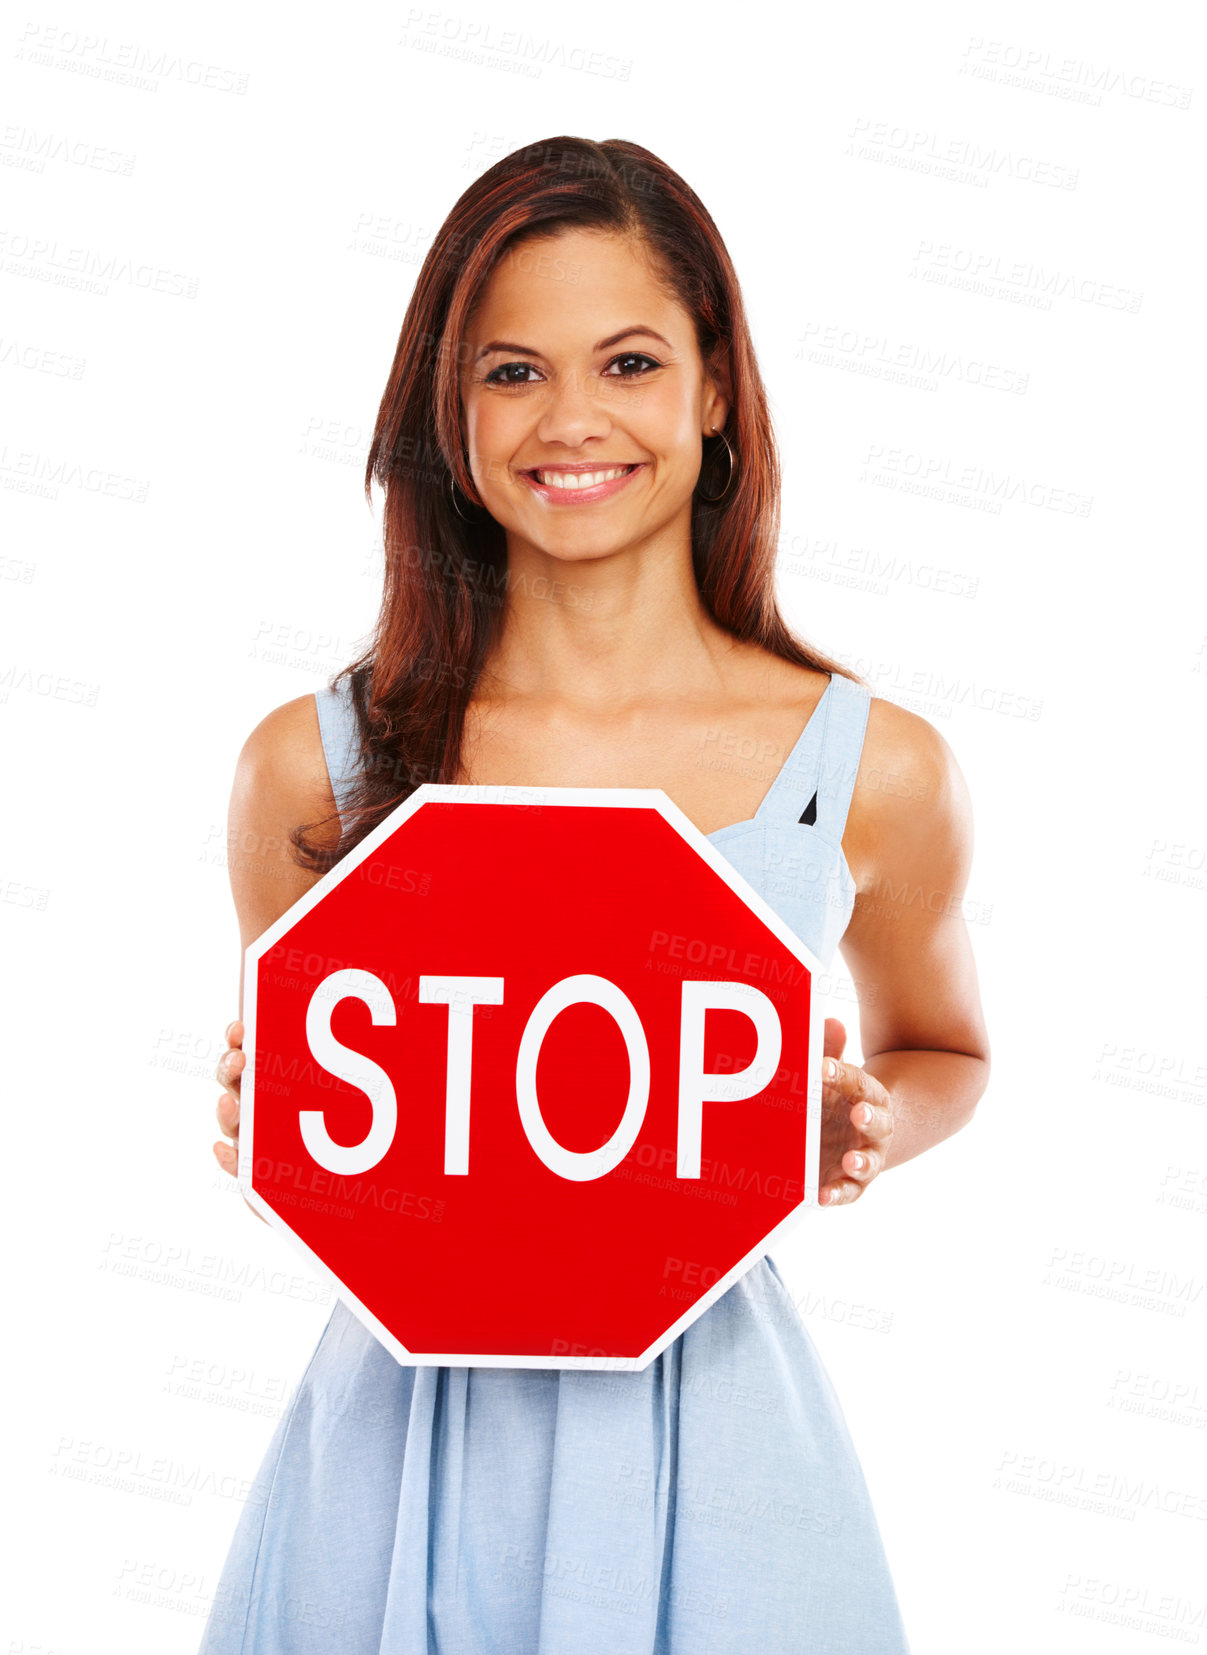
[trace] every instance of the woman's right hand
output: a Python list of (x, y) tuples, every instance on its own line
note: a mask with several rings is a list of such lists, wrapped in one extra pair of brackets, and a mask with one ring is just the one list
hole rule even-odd
[(244, 1036), (243, 1022), (236, 1018), (226, 1029), (227, 1050), (218, 1061), (215, 1072), (216, 1079), (226, 1088), (217, 1105), (217, 1118), (221, 1131), (233, 1141), (229, 1144), (215, 1142), (212, 1147), (215, 1157), (224, 1171), (233, 1176), (237, 1173), (238, 1156), (237, 1152), (240, 1109), (240, 1084), (245, 1058), (241, 1048)]

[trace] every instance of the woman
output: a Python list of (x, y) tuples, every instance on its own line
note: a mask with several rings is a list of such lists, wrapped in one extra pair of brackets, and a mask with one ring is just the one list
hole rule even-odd
[[(988, 1080), (988, 1049), (961, 900), (972, 850), (968, 794), (949, 747), (927, 721), (872, 696), (860, 679), (790, 635), (773, 598), (779, 476), (767, 407), (732, 266), (711, 218), (687, 184), (644, 148), (559, 137), (507, 157), (468, 188), (440, 230), (417, 281), (379, 415), (365, 478), (385, 487), (386, 590), (370, 649), (328, 688), (278, 707), (252, 732), (239, 758), (231, 809), (231, 845), (293, 844), (297, 857), (274, 869), (253, 854), (231, 857), (232, 884), (245, 947), (420, 782), (663, 788), (825, 963), (841, 948), (860, 990), (863, 1066), (840, 1062), (846, 1031), (827, 1019), (821, 1204), (849, 1204), (883, 1171), (927, 1149), (966, 1123)], [(786, 1655), (797, 1650), (897, 1655), (908, 1648), (867, 1489), (835, 1395), (775, 1266), (765, 1256), (641, 1373), (401, 1366), (338, 1301), (269, 1450), (227, 1560), (202, 1655), (421, 1655)], [(219, 1068), (222, 1132), (237, 1139), (240, 1022)], [(216, 1143), (218, 1161), (233, 1174), (236, 1150)]]

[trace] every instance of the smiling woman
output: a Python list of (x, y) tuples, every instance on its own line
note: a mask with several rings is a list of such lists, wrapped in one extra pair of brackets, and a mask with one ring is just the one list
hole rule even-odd
[[(827, 1018), (820, 1205), (842, 1205), (967, 1122), (986, 1084), (989, 1053), (961, 900), (971, 861), (971, 815), (961, 773), (942, 736), (788, 630), (773, 595), (780, 469), (735, 271), (711, 217), (681, 177), (637, 144), (562, 137), (509, 155), (466, 189), (433, 242), (407, 310), (371, 446), (364, 486), (384, 489), (385, 585), (371, 645), (323, 691), (276, 708), (252, 731), (240, 755), (231, 802), (231, 844), (290, 843), (286, 872), (231, 853), (232, 886), (245, 948), (423, 782), (663, 789), (825, 965), (840, 947), (859, 984), (863, 1065), (841, 1061), (846, 1030)], [(641, 1372), (402, 1366), (338, 1300), (242, 1510), (201, 1655), (586, 1655), (904, 1654), (908, 1647), (881, 1538), (850, 1432), (808, 1332), (773, 1262), (765, 1255)], [(237, 1141), (242, 1024), (232, 1023), (221, 1069), (221, 1129)]]
[[(469, 371), (463, 378), (462, 395), (471, 474), (482, 504), (509, 532), (509, 570), (567, 556), (597, 556), (615, 546), (617, 534), (640, 532), (644, 539), (687, 532), (688, 502), (699, 478), (701, 429), (714, 434), (725, 422), (728, 400), (714, 380), (726, 378), (723, 368), (708, 372), (698, 350), (692, 318), (659, 278), (639, 236), (575, 227), (549, 240), (580, 279), (554, 284), (541, 307), (539, 349), (506, 343), (495, 332), (509, 333), (531, 300), (532, 279), (519, 267), (503, 265), (467, 318)], [(583, 341), (583, 319), (626, 303), (653, 321), (623, 326), (592, 345)], [(607, 514), (583, 509), (606, 499), (617, 503)]]

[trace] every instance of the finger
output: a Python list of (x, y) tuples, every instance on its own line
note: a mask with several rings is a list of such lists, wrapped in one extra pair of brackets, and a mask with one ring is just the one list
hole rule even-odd
[(840, 1178), (830, 1181), (822, 1186), (819, 1196), (819, 1204), (829, 1207), (850, 1204), (863, 1192), (863, 1186), (852, 1179)]
[(840, 1059), (846, 1043), (847, 1035), (845, 1027), (838, 1018), (826, 1017), (824, 1025), (823, 1052), (824, 1056)]
[(839, 1105), (851, 1106), (865, 1101), (875, 1107), (884, 1107), (888, 1094), (882, 1083), (859, 1065), (827, 1057), (823, 1061), (823, 1101), (832, 1107)]
[(229, 1092), (223, 1094), (217, 1103), (216, 1114), (220, 1128), (228, 1136), (237, 1138), (240, 1116), (240, 1103), (238, 1098)]
[(235, 1019), (229, 1024), (224, 1032), (224, 1036), (229, 1046), (233, 1048), (238, 1048), (242, 1046), (244, 1037), (244, 1026), (241, 1019)]
[(852, 1179), (864, 1185), (880, 1171), (880, 1157), (871, 1152), (862, 1150), (852, 1150), (843, 1155), (841, 1165), (843, 1174), (848, 1178)]
[(215, 1075), (220, 1084), (226, 1086), (233, 1091), (237, 1091), (240, 1078), (246, 1063), (245, 1054), (240, 1050), (231, 1048), (223, 1054), (216, 1066)]
[(876, 1105), (865, 1099), (853, 1104), (850, 1115), (851, 1121), (868, 1142), (882, 1145), (891, 1138), (894, 1128), (894, 1117), (891, 1109), (883, 1105)]
[(865, 1073), (858, 1065), (844, 1062), (836, 1056), (827, 1053), (822, 1064), (823, 1095), (831, 1102), (843, 1098), (853, 1102), (861, 1096)]
[(211, 1146), (216, 1159), (223, 1170), (231, 1174), (235, 1174), (237, 1167), (237, 1153), (229, 1144), (215, 1143)]
[(860, 1069), (855, 1065), (845, 1063), (839, 1059), (827, 1055), (822, 1062), (822, 1107), (824, 1115), (829, 1118), (839, 1115), (845, 1119), (851, 1107), (861, 1099)]
[(845, 1157), (840, 1155), (826, 1166), (823, 1174), (819, 1175), (819, 1200), (823, 1191), (830, 1190), (835, 1201), (845, 1184), (858, 1182), (847, 1173), (844, 1164)]

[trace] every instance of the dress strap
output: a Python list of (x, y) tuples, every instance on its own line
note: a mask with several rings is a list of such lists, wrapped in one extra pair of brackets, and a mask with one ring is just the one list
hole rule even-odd
[(840, 694), (838, 674), (831, 674), (830, 679), (814, 707), (807, 723), (767, 792), (754, 818), (762, 825), (792, 826), (799, 822), (812, 823), (815, 806), (814, 796), (833, 704)]
[(342, 824), (348, 795), (355, 779), (359, 761), (359, 736), (351, 693), (351, 679), (344, 673), (334, 683), (314, 692), (324, 754), (335, 800)]
[(838, 692), (831, 707), (824, 732), (816, 781), (815, 823), (819, 833), (835, 844), (841, 844), (862, 752), (870, 708), (871, 692), (867, 686), (835, 673), (830, 693)]
[(832, 842), (840, 844), (860, 758), (871, 694), (866, 687), (838, 673), (833, 673), (807, 724), (760, 807), (756, 819), (765, 824), (810, 829)]

